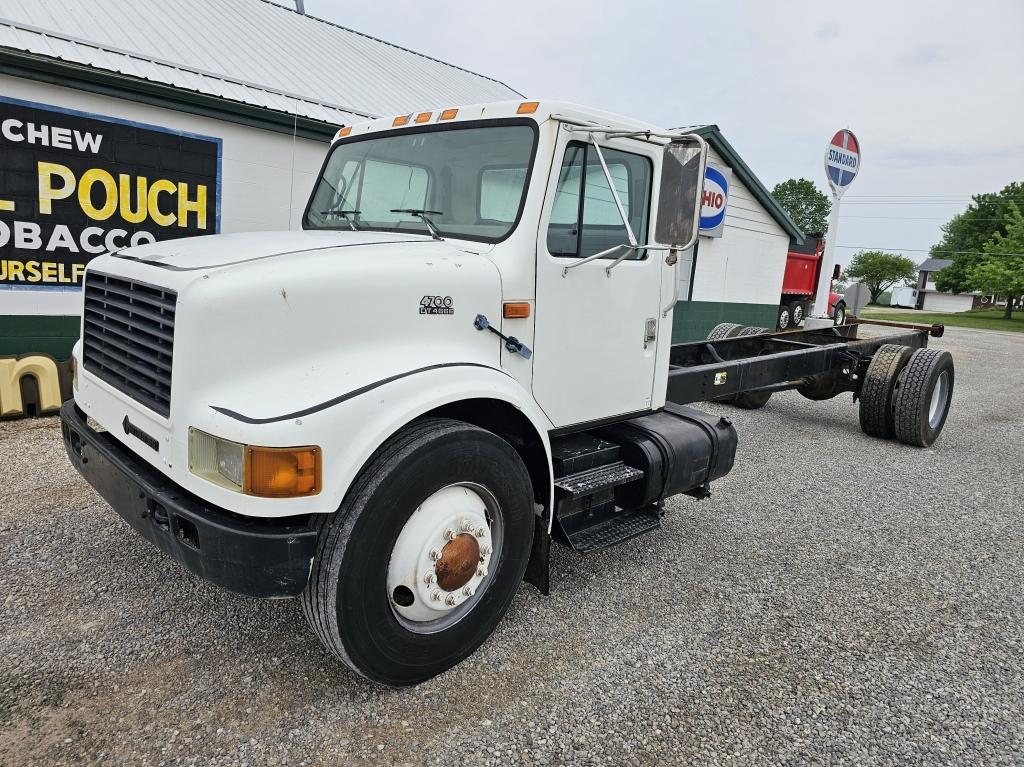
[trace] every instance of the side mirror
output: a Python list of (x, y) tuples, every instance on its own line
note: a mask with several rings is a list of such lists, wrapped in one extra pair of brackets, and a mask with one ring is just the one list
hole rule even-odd
[(699, 229), (703, 183), (707, 154), (707, 143), (698, 136), (691, 134), (675, 139), (664, 147), (655, 239), (658, 243), (684, 250), (692, 246), (696, 241)]

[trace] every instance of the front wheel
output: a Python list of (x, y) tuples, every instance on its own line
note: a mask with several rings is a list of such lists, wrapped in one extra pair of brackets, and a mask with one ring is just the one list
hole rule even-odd
[(846, 304), (837, 303), (834, 309), (833, 316), (834, 325), (838, 326), (846, 324), (847, 312)]
[(338, 511), (323, 520), (310, 579), (302, 599), (305, 616), (325, 648), (363, 676), (380, 683), (397, 687), (420, 683), (456, 665), (485, 641), (507, 610), (525, 573), (534, 531), (532, 483), (521, 458), (508, 443), (492, 433), (458, 421), (428, 417), (415, 422), (384, 444), (356, 479)]

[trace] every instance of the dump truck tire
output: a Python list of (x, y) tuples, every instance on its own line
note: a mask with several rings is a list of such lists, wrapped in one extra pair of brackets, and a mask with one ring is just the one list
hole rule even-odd
[[(380, 684), (399, 687), (420, 683), (458, 664), (488, 638), (508, 609), (526, 570), (534, 531), (533, 487), (523, 462), (509, 443), (488, 431), (451, 419), (425, 418), (413, 422), (381, 446), (356, 478), (337, 512), (323, 517), (309, 581), (301, 599), (308, 623), (326, 649), (358, 673)], [(390, 588), (395, 577), (405, 578), (409, 585)]]
[(782, 330), (788, 330), (791, 326), (791, 318), (790, 311), (788, 306), (782, 305), (779, 309), (777, 317), (777, 329)]
[(713, 328), (707, 336), (707, 340), (714, 341), (737, 336), (744, 328), (744, 326), (736, 323), (720, 323)]
[(795, 301), (790, 304), (789, 308), (791, 321), (790, 322), (790, 327), (795, 329), (802, 326), (806, 315), (806, 306), (804, 302), (799, 301)]
[(861, 428), (866, 435), (887, 439), (894, 437), (893, 397), (899, 375), (910, 359), (914, 350), (905, 346), (887, 344), (879, 347), (868, 366), (860, 393), (859, 416)]
[(937, 438), (943, 429), (951, 403), (954, 381), (954, 365), (952, 357), (948, 352), (928, 349), (919, 349), (912, 354), (898, 381), (894, 395), (893, 413), (896, 439), (905, 444), (922, 447), (930, 446)]

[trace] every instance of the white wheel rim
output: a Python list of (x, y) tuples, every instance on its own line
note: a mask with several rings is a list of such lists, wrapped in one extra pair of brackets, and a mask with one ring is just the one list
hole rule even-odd
[[(489, 570), (493, 552), (501, 547), (502, 520), (496, 499), (485, 487), (471, 483), (460, 483), (437, 490), (414, 510), (397, 538), (388, 564), (386, 597), (396, 617), (406, 628), (417, 633), (432, 633), (446, 629), (470, 613), (490, 583)], [(477, 565), (470, 576), (456, 578), (457, 588), (443, 588), (441, 582), (452, 579), (451, 569), (444, 567), (451, 557), (450, 551), (472, 552), (472, 542), (479, 547), (473, 555)], [(456, 558), (461, 565), (468, 562), (466, 556)]]
[(788, 311), (784, 311), (780, 313), (779, 326), (784, 330), (789, 324), (789, 315)]
[(929, 425), (932, 429), (936, 428), (944, 413), (949, 394), (948, 371), (943, 371), (938, 378), (933, 389), (929, 407)]
[(802, 318), (802, 307), (798, 306), (793, 310), (793, 320), (794, 324), (798, 324)]

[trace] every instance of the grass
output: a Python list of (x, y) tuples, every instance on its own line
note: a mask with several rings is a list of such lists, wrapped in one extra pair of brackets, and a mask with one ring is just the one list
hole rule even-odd
[(1009, 320), (1003, 319), (1003, 308), (971, 311), (959, 313), (928, 313), (920, 311), (891, 311), (884, 307), (868, 306), (861, 313), (867, 319), (872, 319), (931, 324), (942, 324), (946, 326), (1019, 332), (1024, 332), (1024, 313), (1015, 312), (1013, 318)]

